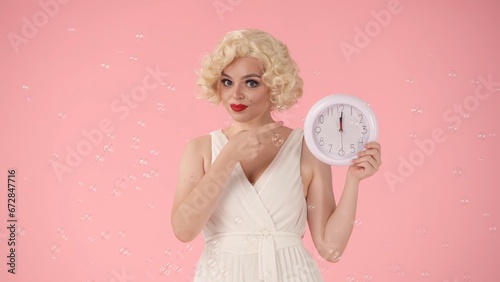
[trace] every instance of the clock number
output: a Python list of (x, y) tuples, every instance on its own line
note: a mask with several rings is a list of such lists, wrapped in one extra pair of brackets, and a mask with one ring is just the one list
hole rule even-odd
[(359, 119), (360, 117), (359, 123), (362, 123), (363, 121), (363, 115), (362, 114), (358, 114)]
[(344, 156), (345, 155), (345, 151), (342, 149), (341, 148), (338, 152), (339, 156)]
[(321, 131), (321, 127), (317, 126), (315, 127), (315, 131), (318, 135)]
[(362, 134), (366, 134), (367, 132), (366, 126), (364, 124), (362, 127), (362, 131), (361, 132)]
[(351, 105), (351, 114), (352, 116), (353, 107)]
[(363, 141), (363, 137), (361, 136), (358, 141), (358, 143), (359, 143), (363, 144), (364, 142)]
[(320, 146), (324, 146), (324, 141), (322, 137), (321, 137), (319, 142)]
[(356, 149), (355, 150), (355, 145), (354, 144), (350, 144), (351, 153), (354, 153)]
[[(337, 104), (337, 110), (338, 114), (340, 112), (343, 112), (344, 109), (344, 105), (343, 104), (339, 104), (338, 106)], [(339, 110), (340, 108), (340, 111)]]
[(324, 116), (322, 115), (321, 114), (318, 118), (319, 123), (322, 124), (324, 123)]
[(327, 108), (327, 115), (329, 115), (329, 116), (333, 115), (333, 109), (334, 108), (331, 107)]
[(330, 154), (333, 147), (333, 144), (329, 144), (330, 150), (329, 148), (329, 152)]

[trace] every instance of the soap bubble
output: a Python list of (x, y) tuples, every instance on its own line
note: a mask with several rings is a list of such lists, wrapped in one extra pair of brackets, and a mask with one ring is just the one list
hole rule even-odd
[(279, 147), (280, 146), (283, 144), (284, 140), (283, 136), (279, 134), (275, 134), (272, 138), (272, 141), (274, 145)]

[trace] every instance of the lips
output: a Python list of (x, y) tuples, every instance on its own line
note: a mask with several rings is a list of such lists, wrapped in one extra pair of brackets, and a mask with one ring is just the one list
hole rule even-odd
[(231, 109), (236, 112), (240, 112), (246, 109), (249, 106), (242, 104), (230, 104)]

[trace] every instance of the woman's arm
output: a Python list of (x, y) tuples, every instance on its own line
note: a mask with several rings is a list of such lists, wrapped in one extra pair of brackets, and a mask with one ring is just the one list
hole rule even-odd
[(308, 215), (308, 220), (311, 232), (312, 238), (319, 254), (326, 260), (330, 262), (334, 262), (338, 261), (347, 245), (353, 229), (356, 212), (359, 184), (361, 180), (374, 174), (378, 169), (381, 163), (380, 158), (380, 145), (375, 142), (366, 144), (367, 150), (363, 151), (356, 161), (349, 167), (342, 195), (337, 206), (333, 194), (331, 176), (331, 167), (321, 162), (314, 157), (306, 147), (303, 154), (304, 159), (309, 165), (310, 169), (305, 171), (306, 175), (310, 175), (307, 193)]
[(211, 166), (211, 136), (200, 137), (189, 142), (181, 159), (179, 169), (177, 187), (171, 214), (171, 222), (175, 236), (181, 241), (186, 242), (193, 240), (201, 231), (212, 214), (234, 168), (238, 162), (255, 158), (265, 145), (270, 142), (271, 131), (281, 126), (282, 122), (268, 124), (253, 130), (244, 130), (234, 135), (223, 148)]

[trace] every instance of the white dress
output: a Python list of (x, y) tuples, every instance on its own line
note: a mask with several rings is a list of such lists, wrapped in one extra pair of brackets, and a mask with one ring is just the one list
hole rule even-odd
[[(314, 260), (302, 243), (302, 238), (306, 230), (307, 216), (307, 206), (303, 192), (303, 186), (300, 174), (300, 162), (303, 134), (302, 129), (294, 129), (283, 145), (273, 161), (253, 186), (248, 180), (240, 164), (236, 165), (214, 211), (203, 230), (205, 241), (205, 247), (197, 266), (194, 281), (225, 281), (236, 282), (259, 281), (323, 281), (321, 274)], [(221, 130), (211, 132), (212, 144), (212, 164), (228, 140)]]

